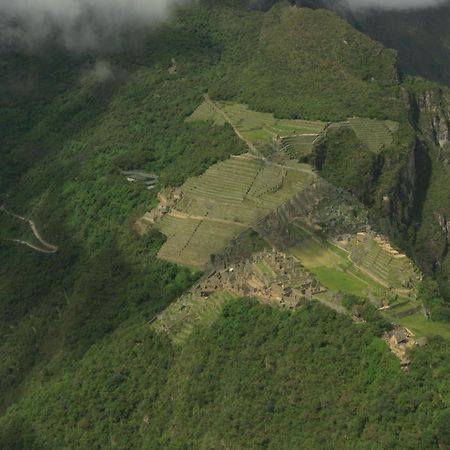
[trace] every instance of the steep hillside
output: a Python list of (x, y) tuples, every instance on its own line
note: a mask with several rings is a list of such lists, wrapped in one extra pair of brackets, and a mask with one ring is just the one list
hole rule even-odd
[[(372, 150), (348, 127), (322, 142), (322, 175), (365, 201), (374, 224), (387, 232), (432, 275), (437, 275), (445, 294), (449, 276), (447, 191), (448, 105), (445, 89), (398, 77), (396, 53), (372, 41), (330, 12), (294, 8), (284, 2), (265, 12), (250, 9), (242, 2), (205, 0), (178, 10), (169, 21), (149, 30), (144, 41), (115, 52), (73, 56), (49, 46), (39, 54), (4, 54), (0, 64), (0, 143), (0, 207), (33, 221), (43, 238), (58, 250), (48, 255), (16, 242), (30, 237), (19, 222), (0, 209), (0, 353), (7, 356), (0, 361), (0, 448), (95, 448), (109, 445), (121, 448), (292, 448), (306, 441), (311, 448), (334, 448), (346, 438), (350, 448), (428, 448), (448, 446), (448, 384), (445, 377), (447, 342), (438, 340), (415, 354), (410, 376), (400, 370), (398, 363), (368, 325), (359, 326), (322, 308), (307, 307), (299, 315), (271, 310), (251, 303), (233, 303), (210, 329), (198, 330), (184, 347), (177, 349), (146, 325), (198, 280), (199, 272), (157, 259), (165, 239), (156, 231), (141, 237), (135, 230), (136, 219), (157, 205), (157, 192), (203, 174), (212, 164), (247, 150), (229, 123), (187, 120), (208, 95), (214, 100), (244, 103), (259, 113), (273, 113), (276, 119), (306, 119), (330, 122), (356, 117), (399, 122), (398, 130)], [(122, 171), (144, 171), (159, 181), (154, 189), (129, 179)], [(336, 388), (332, 403), (326, 398)]]
[[(48, 373), (42, 374), (39, 392), (16, 407), (0, 422), (0, 440), (5, 448), (103, 448), (112, 445), (117, 448), (179, 449), (184, 448), (206, 449), (210, 448), (281, 449), (303, 448), (344, 449), (387, 448), (447, 448), (450, 443), (447, 426), (450, 412), (442, 398), (448, 395), (448, 350), (436, 343), (429, 349), (416, 351), (414, 364), (409, 373), (402, 372), (395, 357), (387, 352), (385, 344), (374, 336), (367, 326), (355, 324), (325, 307), (309, 305), (297, 313), (283, 312), (242, 298), (229, 303), (211, 328), (198, 328), (181, 348), (175, 346), (163, 335), (156, 334), (145, 324), (117, 331), (98, 345), (92, 347), (74, 371), (62, 374), (50, 382)], [(439, 357), (447, 361), (438, 374), (432, 368)]]
[[(297, 8), (284, 3), (276, 5), (261, 18), (261, 28), (253, 40), (246, 43), (245, 53), (236, 59), (236, 54), (225, 53), (223, 63), (220, 67), (220, 76), (210, 89), (210, 95), (237, 99), (257, 110), (272, 112), (278, 117), (329, 120), (342, 120), (353, 115), (395, 119), (403, 115), (395, 53), (382, 47), (337, 18), (335, 14), (321, 10), (317, 11), (306, 8)], [(227, 39), (235, 40), (234, 30), (225, 30)]]

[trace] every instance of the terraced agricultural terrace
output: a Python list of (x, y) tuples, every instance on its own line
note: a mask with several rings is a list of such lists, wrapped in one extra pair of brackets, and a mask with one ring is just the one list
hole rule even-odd
[(351, 260), (356, 264), (364, 271), (371, 274), (375, 278), (382, 284), (386, 286), (393, 287), (399, 290), (407, 290), (415, 285), (420, 277), (419, 271), (413, 264), (406, 255), (400, 253), (391, 247), (389, 243), (381, 238), (371, 233), (358, 233), (357, 237), (347, 244)]
[(368, 297), (372, 295), (378, 295), (384, 291), (384, 286), (367, 274), (363, 272), (350, 260), (346, 251), (331, 243), (322, 237), (318, 235), (300, 220), (296, 220), (291, 226), (291, 232), (296, 234), (299, 242), (295, 247), (291, 248), (289, 252), (295, 256), (302, 264), (314, 273), (319, 281), (330, 290), (336, 292), (340, 291), (364, 297)]
[(229, 300), (237, 296), (232, 293), (226, 291), (219, 292), (207, 297), (203, 297), (198, 293), (194, 292), (190, 292), (180, 298), (161, 313), (153, 323), (152, 326), (156, 331), (167, 333), (175, 344), (182, 344), (192, 332), (195, 326), (200, 323), (204, 326), (208, 326), (209, 324), (213, 323), (219, 314), (224, 303)]
[[(332, 289), (333, 272), (337, 271), (336, 278), (341, 286), (349, 276), (352, 280), (348, 286), (350, 293), (360, 295), (368, 292), (368, 288), (380, 291), (387, 289), (391, 290), (402, 296), (407, 296), (412, 293), (417, 283), (421, 278), (420, 272), (407, 256), (393, 249), (386, 240), (372, 232), (363, 232), (342, 237), (337, 240), (330, 242), (316, 234), (300, 220), (296, 220), (293, 225), (293, 230), (299, 237), (300, 243), (292, 250), (302, 263), (318, 275), (319, 280)], [(338, 284), (334, 288), (339, 288)]]
[(311, 153), (314, 143), (318, 136), (316, 135), (300, 135), (296, 136), (290, 136), (281, 138), (280, 143), (281, 150), (289, 157), (293, 159), (298, 159)]
[(300, 220), (296, 220), (291, 226), (291, 230), (298, 236), (300, 242), (289, 251), (307, 268), (314, 274), (318, 281), (332, 292), (343, 292), (374, 300), (384, 315), (391, 321), (409, 327), (419, 336), (427, 334), (427, 323), (423, 321), (423, 307), (421, 301), (417, 299), (416, 286), (421, 278), (421, 274), (408, 257), (393, 249), (386, 240), (372, 232), (353, 235), (347, 235), (331, 242), (317, 234)]
[(225, 113), (233, 125), (237, 127), (244, 137), (253, 142), (272, 139), (278, 136), (301, 135), (311, 135), (316, 136), (322, 132), (326, 127), (326, 123), (318, 121), (295, 120), (277, 119), (270, 113), (264, 113), (251, 110), (245, 105), (228, 102), (218, 102), (217, 107)]
[[(311, 153), (315, 142), (330, 127), (351, 127), (369, 151), (377, 153), (392, 143), (398, 124), (394, 122), (360, 118), (350, 118), (346, 122), (331, 124), (309, 121), (276, 119), (272, 114), (252, 111), (245, 105), (228, 102), (214, 102), (206, 95), (205, 100), (186, 121), (211, 121), (216, 127), (229, 123), (239, 138), (247, 143), (249, 154), (234, 157), (210, 167), (203, 175), (187, 180), (181, 188), (182, 194), (156, 224), (167, 238), (158, 255), (162, 259), (188, 266), (203, 269), (221, 253), (232, 239), (259, 222), (309, 185), (316, 177), (309, 166), (296, 163), (299, 159)], [(336, 308), (342, 308), (335, 294), (341, 292), (376, 300), (383, 308), (383, 313), (391, 320), (403, 320), (418, 313), (422, 306), (415, 296), (415, 286), (421, 275), (407, 257), (398, 253), (383, 239), (371, 233), (361, 233), (347, 236), (339, 241), (330, 241), (306, 224), (301, 216), (290, 225), (290, 229), (301, 242), (289, 251), (306, 269), (311, 271), (324, 290), (314, 294), (317, 299)], [(257, 289), (251, 282), (242, 290), (236, 288), (235, 284), (225, 283), (223, 276), (214, 288), (216, 297), (220, 290), (246, 295), (247, 290)], [(252, 276), (247, 279), (263, 278), (271, 274), (263, 274), (267, 268), (261, 263), (251, 265)], [(262, 150), (269, 145), (276, 152), (266, 159)], [(205, 302), (193, 295), (192, 302)]]
[(248, 156), (234, 157), (213, 166), (199, 177), (189, 179), (182, 187), (182, 198), (158, 223), (159, 228), (168, 238), (159, 253), (159, 257), (166, 260), (193, 267), (202, 268), (210, 261), (211, 256), (221, 251), (231, 239), (255, 224), (265, 216), (288, 200), (311, 183), (315, 177), (309, 166), (298, 164), (293, 167), (286, 167)]
[(312, 148), (312, 142), (325, 130), (327, 123), (318, 121), (300, 120), (277, 119), (270, 113), (264, 113), (251, 110), (245, 105), (232, 102), (214, 102), (207, 97), (205, 102), (200, 105), (188, 119), (188, 121), (211, 121), (216, 125), (222, 125), (227, 122), (231, 124), (240, 137), (256, 149), (263, 147), (266, 144), (281, 144), (281, 148), (284, 148), (288, 142), (282, 142), (286, 138), (292, 138), (295, 145), (303, 152)]
[(367, 146), (369, 150), (375, 153), (379, 153), (384, 148), (389, 146), (393, 140), (393, 135), (398, 129), (399, 125), (397, 122), (389, 121), (384, 121), (366, 118), (355, 118), (349, 118), (349, 124), (360, 140)]

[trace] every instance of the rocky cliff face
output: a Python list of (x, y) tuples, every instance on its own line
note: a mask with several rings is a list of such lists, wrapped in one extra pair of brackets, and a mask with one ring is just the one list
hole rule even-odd
[(427, 162), (426, 152), (421, 142), (417, 138), (413, 144), (410, 151), (402, 165), (398, 166), (395, 178), (395, 182), (388, 192), (383, 195), (382, 202), (382, 208), (384, 215), (388, 217), (391, 224), (401, 232), (412, 223), (415, 213), (420, 206), (420, 191), (422, 183), (424, 177), (428, 177)]
[[(415, 148), (415, 163), (409, 161), (400, 175), (396, 192), (399, 201), (397, 207), (401, 211), (414, 200), (415, 206), (413, 220), (408, 222), (404, 214), (390, 211), (397, 222), (406, 224), (409, 237), (417, 262), (425, 272), (432, 274), (441, 272), (440, 277), (447, 279), (450, 274), (443, 268), (448, 266), (450, 238), (450, 90), (432, 83), (422, 83), (419, 88), (415, 87), (412, 104), (415, 111), (416, 126), (420, 131)], [(414, 184), (415, 188), (414, 196), (409, 196), (405, 194)], [(397, 229), (402, 230), (401, 226)]]
[(441, 153), (441, 157), (449, 157), (445, 162), (450, 164), (450, 155), (446, 155), (448, 149), (450, 154), (450, 91), (445, 88), (430, 88), (422, 91), (417, 97), (417, 104), (422, 120), (421, 127), (426, 129), (422, 130), (429, 135), (435, 144), (445, 151)]

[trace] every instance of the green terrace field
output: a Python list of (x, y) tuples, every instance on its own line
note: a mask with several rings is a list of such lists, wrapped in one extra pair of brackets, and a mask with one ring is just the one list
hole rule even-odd
[(398, 130), (399, 124), (396, 122), (390, 121), (386, 121), (364, 118), (355, 117), (348, 120), (351, 127), (354, 131), (359, 139), (369, 148), (369, 150), (375, 153), (379, 153), (384, 148), (389, 146), (393, 140), (393, 134)]
[[(199, 121), (210, 121), (216, 125), (222, 125), (228, 122), (243, 139), (256, 146), (275, 142), (279, 147), (289, 158), (298, 159), (309, 154), (312, 149), (314, 141), (326, 130), (328, 123), (317, 121), (276, 119), (273, 114), (254, 111), (242, 104), (233, 102), (214, 102), (207, 98), (194, 112), (187, 120), (188, 122)], [(357, 136), (359, 140), (363, 142), (371, 152), (378, 153), (391, 144), (393, 140), (393, 134), (398, 130), (399, 124), (396, 122), (357, 117), (352, 117), (346, 122), (331, 124), (332, 127), (350, 126)]]
[(424, 337), (437, 336), (441, 336), (445, 338), (450, 339), (450, 326), (448, 323), (431, 320), (424, 315), (421, 311), (399, 318), (394, 318), (395, 322), (409, 329), (414, 332), (416, 338)]
[(294, 159), (298, 159), (311, 153), (313, 146), (314, 142), (318, 136), (313, 134), (311, 135), (303, 135), (283, 137), (281, 140), (281, 148), (284, 153), (290, 158)]
[(158, 255), (162, 259), (193, 267), (203, 267), (210, 261), (210, 257), (224, 249), (230, 240), (249, 228), (310, 184), (316, 178), (309, 166), (297, 164), (293, 167), (286, 167), (269, 163), (261, 159), (242, 157), (233, 157), (223, 162), (217, 163), (199, 177), (188, 179), (182, 187), (183, 198), (170, 213), (160, 221), (160, 230), (168, 237)]
[(273, 114), (269, 113), (264, 113), (251, 110), (245, 105), (232, 102), (213, 102), (208, 99), (201, 104), (186, 121), (211, 121), (217, 125), (222, 125), (226, 122), (230, 123), (244, 139), (254, 144), (270, 143), (280, 138), (287, 137), (297, 137), (300, 144), (303, 136), (306, 143), (312, 142), (319, 134), (323, 132), (327, 124), (325, 122), (304, 120), (288, 120), (275, 118)]
[[(424, 316), (422, 303), (415, 295), (413, 284), (407, 289), (402, 286), (402, 280), (408, 279), (410, 283), (415, 283), (419, 280), (419, 274), (407, 257), (400, 257), (393, 260), (384, 258), (379, 252), (381, 244), (373, 239), (364, 242), (364, 247), (370, 253), (376, 253), (385, 266), (383, 271), (382, 266), (369, 257), (363, 264), (360, 260), (355, 261), (353, 255), (317, 235), (303, 223), (299, 220), (290, 225), (291, 234), (295, 232), (300, 241), (297, 245), (289, 250), (302, 264), (314, 274), (318, 281), (330, 291), (324, 294), (323, 298), (319, 295), (318, 300), (329, 302), (336, 302), (332, 294), (338, 292), (352, 294), (360, 297), (382, 301), (388, 301), (389, 307), (379, 311), (390, 321), (406, 327), (414, 333), (415, 337), (430, 336), (437, 336), (450, 337), (450, 328), (447, 323), (432, 321)], [(363, 246), (362, 242), (358, 242), (358, 249)], [(332, 308), (339, 309), (336, 305), (330, 304)]]
[[(324, 122), (299, 120), (288, 120), (276, 119), (271, 113), (263, 113), (251, 110), (245, 105), (237, 103), (227, 102), (219, 102), (215, 104), (225, 113), (233, 125), (237, 127), (245, 137), (256, 142), (263, 136), (268, 139), (278, 136), (283, 136), (295, 134), (313, 134), (317, 135), (323, 131), (326, 125)], [(259, 136), (257, 131), (261, 131)]]
[(158, 257), (164, 260), (195, 268), (202, 267), (210, 261), (210, 256), (219, 252), (224, 248), (233, 237), (235, 237), (245, 230), (242, 226), (218, 222), (211, 220), (202, 220), (187, 218), (181, 218), (170, 215), (166, 215), (162, 220), (160, 226), (163, 233), (167, 236), (167, 240), (158, 253)]
[[(369, 233), (360, 233), (341, 247), (335, 245), (317, 235), (304, 224), (298, 220), (291, 225), (293, 231), (300, 239), (300, 244), (290, 251), (308, 268), (317, 274), (319, 280), (326, 286), (333, 290), (342, 290), (356, 295), (367, 294), (367, 288), (380, 290), (390, 289), (401, 297), (408, 297), (413, 291), (420, 278), (420, 273), (407, 256), (399, 254), (380, 239)], [(411, 305), (406, 305), (406, 310), (411, 309)]]
[(197, 325), (209, 326), (216, 320), (225, 302), (237, 297), (228, 291), (215, 293), (208, 297), (201, 297), (199, 294), (189, 293), (181, 297), (162, 312), (152, 324), (152, 328), (159, 332), (167, 333), (173, 342), (182, 345)]
[(362, 272), (350, 261), (346, 252), (313, 233), (309, 229), (299, 222), (295, 222), (291, 227), (291, 232), (296, 234), (300, 240), (299, 244), (290, 249), (290, 253), (294, 255), (305, 267), (315, 274), (317, 279), (326, 287), (332, 291), (338, 292), (340, 291), (359, 296), (366, 297), (370, 295), (378, 295), (384, 291), (383, 286), (366, 274)]
[(212, 106), (210, 102), (205, 101), (201, 104), (198, 107), (186, 121), (186, 122), (205, 121), (212, 121), (216, 125), (221, 126), (225, 124), (226, 122), (225, 118)]
[(414, 287), (420, 276), (418, 269), (413, 264), (405, 255), (400, 254), (372, 235), (370, 234), (360, 234), (359, 237), (352, 242), (349, 247), (351, 258), (362, 270), (369, 273), (384, 285), (398, 290), (407, 289)]

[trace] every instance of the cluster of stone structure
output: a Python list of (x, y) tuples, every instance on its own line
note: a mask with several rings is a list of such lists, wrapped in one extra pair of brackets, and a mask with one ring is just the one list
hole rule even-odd
[(399, 327), (384, 335), (383, 339), (387, 344), (392, 352), (400, 361), (401, 367), (404, 369), (408, 369), (411, 361), (410, 359), (409, 350), (415, 347), (421, 347), (427, 344), (427, 339), (425, 338), (414, 339), (414, 333), (407, 328)]
[(231, 265), (225, 263), (205, 277), (194, 288), (201, 297), (207, 298), (213, 293), (220, 290), (227, 290), (242, 296), (256, 297), (266, 302), (291, 309), (295, 308), (302, 299), (312, 299), (314, 295), (327, 291), (314, 277), (310, 272), (301, 265), (294, 257), (286, 255), (275, 250), (268, 250), (253, 255), (250, 259)]
[(167, 189), (157, 194), (158, 202), (158, 206), (150, 211), (146, 212), (142, 218), (137, 221), (137, 225), (138, 231), (144, 232), (148, 227), (153, 225), (159, 221), (163, 217), (174, 209), (176, 205), (183, 197), (183, 192), (180, 187), (175, 189)]

